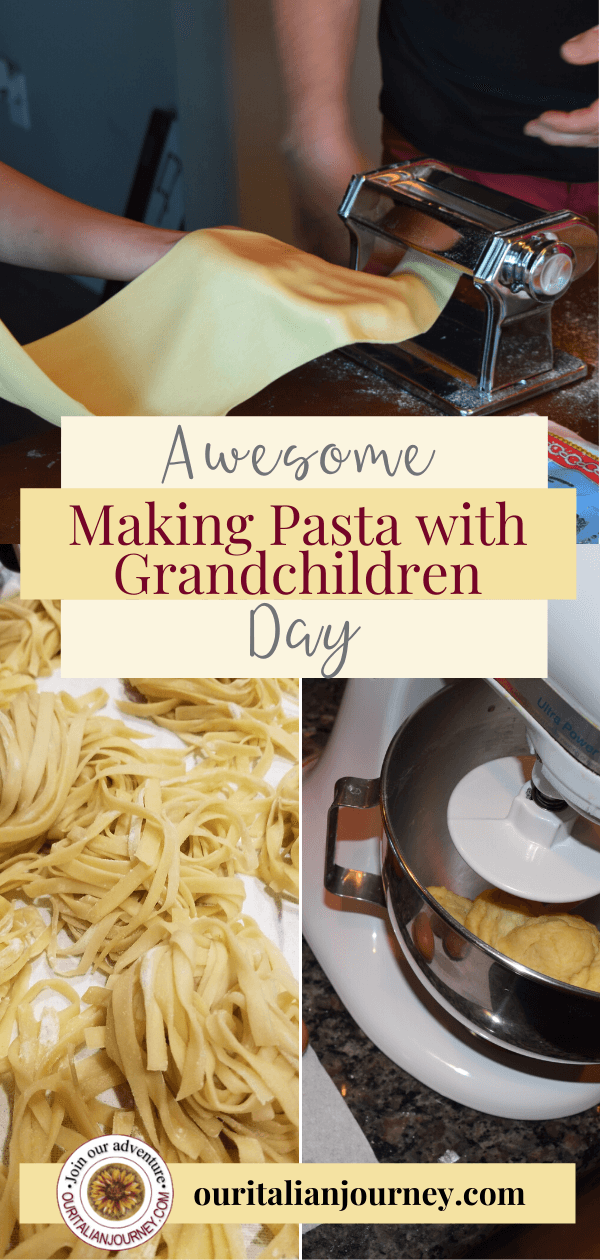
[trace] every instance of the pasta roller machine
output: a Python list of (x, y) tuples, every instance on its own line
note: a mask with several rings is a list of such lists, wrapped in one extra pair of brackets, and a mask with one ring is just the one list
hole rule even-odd
[(586, 376), (587, 367), (579, 358), (553, 347), (551, 320), (553, 303), (567, 292), (572, 281), (592, 267), (597, 251), (597, 235), (587, 220), (569, 211), (550, 212), (462, 178), (441, 162), (426, 159), (386, 167), (353, 178), (338, 212), (351, 234), (351, 267), (389, 275), (409, 247), (437, 259), (461, 274), (453, 296), (429, 332), (402, 343), (386, 345), (354, 344), (343, 353), (428, 403), (435, 413), (489, 414)]

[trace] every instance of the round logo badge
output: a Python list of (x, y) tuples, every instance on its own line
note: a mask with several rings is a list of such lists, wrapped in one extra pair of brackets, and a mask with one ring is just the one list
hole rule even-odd
[(158, 1233), (168, 1218), (173, 1202), (173, 1187), (168, 1167), (157, 1152), (146, 1143), (130, 1137), (111, 1135), (80, 1145), (62, 1166), (58, 1181), (57, 1192), (59, 1210), (64, 1221), (78, 1238), (95, 1248), (106, 1250), (127, 1250), (138, 1246)]

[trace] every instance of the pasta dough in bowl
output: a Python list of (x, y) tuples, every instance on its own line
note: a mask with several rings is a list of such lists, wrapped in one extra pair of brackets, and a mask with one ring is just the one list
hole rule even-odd
[(432, 886), (427, 890), (449, 914), (474, 935), (510, 958), (542, 974), (574, 986), (600, 992), (600, 934), (593, 924), (579, 916), (558, 910), (548, 913), (546, 906), (519, 899), (498, 889), (487, 889), (472, 901), (441, 887)]

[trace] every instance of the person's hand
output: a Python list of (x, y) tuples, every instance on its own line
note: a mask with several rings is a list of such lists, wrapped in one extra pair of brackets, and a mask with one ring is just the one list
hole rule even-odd
[[(599, 103), (597, 99), (588, 107), (570, 112), (548, 111), (526, 124), (524, 131), (526, 135), (539, 138), (547, 144), (561, 146), (598, 147), (599, 111)], [(587, 65), (598, 61), (598, 27), (594, 27), (571, 39), (560, 48), (561, 56), (573, 65)]]
[(300, 247), (333, 263), (348, 265), (350, 254), (350, 239), (347, 229), (337, 215), (337, 210), (352, 176), (372, 168), (377, 164), (368, 160), (350, 137), (339, 139), (327, 137), (311, 144), (288, 141), (285, 146), (290, 176), (296, 240)]

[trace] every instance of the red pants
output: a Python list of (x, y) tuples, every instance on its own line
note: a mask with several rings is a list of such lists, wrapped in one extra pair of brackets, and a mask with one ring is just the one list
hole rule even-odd
[[(598, 183), (568, 183), (535, 176), (520, 174), (511, 175), (480, 172), (463, 167), (453, 165), (452, 169), (459, 175), (472, 181), (548, 210), (559, 211), (567, 209), (586, 216), (598, 214)], [(388, 121), (384, 120), (382, 133), (383, 159), (385, 164), (420, 158), (424, 155), (402, 137)]]

